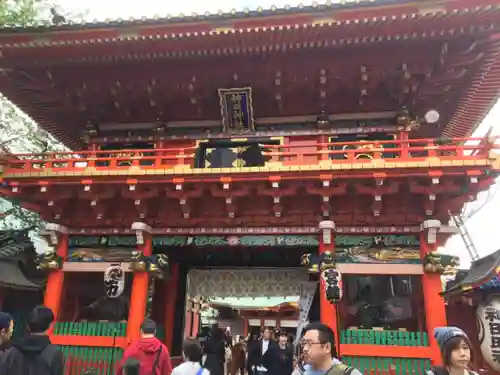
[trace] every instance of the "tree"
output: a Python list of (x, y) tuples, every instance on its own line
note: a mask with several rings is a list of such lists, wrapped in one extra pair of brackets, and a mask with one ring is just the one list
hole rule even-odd
[[(65, 146), (54, 139), (51, 135), (39, 128), (37, 124), (0, 93), (0, 150), (3, 154), (20, 153), (35, 153), (68, 150)], [(0, 0), (0, 26), (30, 26), (50, 23), (50, 9), (54, 9), (54, 4), (47, 0)], [(22, 208), (17, 201), (2, 199), (0, 203), (0, 225), (0, 229), (22, 229), (39, 230), (44, 224), (37, 213)]]

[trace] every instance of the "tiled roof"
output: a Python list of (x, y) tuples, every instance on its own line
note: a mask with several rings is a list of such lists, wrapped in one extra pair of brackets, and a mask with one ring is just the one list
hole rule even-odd
[(459, 294), (468, 291), (480, 288), (480, 289), (487, 290), (499, 283), (493, 279), (497, 278), (498, 271), (500, 267), (500, 250), (497, 251), (485, 257), (473, 262), (472, 263), (469, 271), (463, 279), (460, 279), (460, 275), (457, 274), (458, 280), (450, 285), (443, 293), (444, 296), (450, 296)]
[(29, 236), (28, 231), (13, 230), (11, 231), (0, 231), (0, 259), (11, 259), (16, 257), (22, 254), (27, 249), (34, 246), (33, 245)]
[(50, 31), (57, 31), (74, 30), (82, 28), (89, 29), (108, 27), (153, 26), (159, 24), (171, 23), (169, 24), (181, 23), (211, 21), (219, 21), (276, 16), (291, 16), (303, 13), (318, 13), (327, 10), (341, 10), (360, 9), (378, 6), (412, 3), (412, 0), (345, 0), (335, 1), (329, 0), (322, 4), (315, 1), (310, 5), (305, 5), (301, 3), (296, 6), (286, 5), (283, 7), (272, 6), (268, 8), (258, 7), (255, 9), (246, 8), (242, 10), (233, 9), (229, 11), (224, 11), (196, 13), (172, 15), (156, 15), (150, 18), (145, 17), (124, 19), (112, 19), (87, 21), (83, 20), (80, 22), (70, 21), (60, 25), (38, 25), (23, 27), (8, 25), (3, 25), (0, 30), (11, 32)]
[(26, 278), (19, 267), (18, 262), (10, 260), (0, 260), (0, 287), (3, 287), (17, 289), (30, 290), (39, 289), (40, 286), (32, 282)]

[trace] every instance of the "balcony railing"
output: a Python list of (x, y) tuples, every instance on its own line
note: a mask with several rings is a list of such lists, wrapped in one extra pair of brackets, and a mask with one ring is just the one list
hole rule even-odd
[[(275, 168), (297, 166), (341, 164), (347, 165), (366, 164), (382, 167), (381, 162), (398, 163), (406, 163), (430, 160), (452, 161), (471, 160), (484, 160), (490, 156), (490, 151), (499, 147), (495, 145), (496, 137), (482, 138), (423, 139), (378, 141), (334, 142), (317, 143), (313, 142), (294, 144), (258, 144), (258, 159), (242, 161), (236, 165), (217, 166), (217, 168), (246, 169), (252, 171), (251, 167), (269, 167)], [(169, 169), (182, 170), (197, 169), (201, 174), (204, 170), (214, 168), (214, 163), (210, 164), (211, 168), (204, 167), (203, 156), (199, 146), (188, 147), (138, 150), (120, 150), (86, 151), (16, 154), (6, 156), (4, 160), (4, 174), (10, 176), (28, 173), (39, 173), (49, 169), (52, 173), (63, 172), (82, 172), (89, 169), (96, 170), (117, 170), (121, 171)]]

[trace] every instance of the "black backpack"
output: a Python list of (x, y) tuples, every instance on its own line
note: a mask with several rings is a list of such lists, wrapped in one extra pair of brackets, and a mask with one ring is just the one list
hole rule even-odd
[(4, 366), (15, 367), (6, 369), (9, 374), (13, 369), (17, 375), (19, 369), (22, 371), (18, 375), (63, 375), (61, 374), (53, 374), (52, 368), (54, 360), (58, 354), (60, 354), (59, 348), (55, 345), (50, 344), (41, 352), (35, 356), (30, 356), (23, 353), (14, 347), (7, 351), (4, 360)]

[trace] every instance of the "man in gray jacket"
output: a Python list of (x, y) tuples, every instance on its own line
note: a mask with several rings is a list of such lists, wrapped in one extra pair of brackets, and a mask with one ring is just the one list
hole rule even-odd
[(303, 337), (300, 343), (305, 364), (297, 366), (292, 375), (362, 375), (360, 371), (343, 364), (336, 358), (336, 352), (334, 334), (329, 326), (319, 323), (312, 323), (305, 327)]

